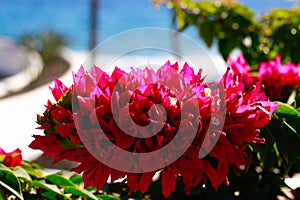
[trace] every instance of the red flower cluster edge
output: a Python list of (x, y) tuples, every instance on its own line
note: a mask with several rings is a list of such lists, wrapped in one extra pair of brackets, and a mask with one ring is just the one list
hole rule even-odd
[[(112, 182), (122, 177), (133, 193), (137, 191), (146, 192), (156, 171), (144, 173), (126, 173), (107, 166), (93, 157), (82, 142), (77, 130), (85, 127), (75, 126), (72, 108), (72, 96), (76, 87), (76, 94), (86, 95), (84, 106), (97, 114), (97, 123), (101, 123), (101, 127), (105, 127), (105, 133), (110, 139), (115, 144), (126, 150), (134, 152), (141, 152), (152, 151), (167, 144), (175, 135), (181, 120), (185, 122), (187, 130), (197, 131), (196, 137), (186, 152), (171, 164), (161, 169), (162, 185), (162, 192), (166, 198), (171, 195), (174, 190), (178, 180), (184, 180), (186, 194), (203, 180), (211, 183), (216, 190), (221, 183), (229, 184), (227, 177), (229, 168), (237, 169), (241, 166), (249, 164), (247, 144), (252, 143), (264, 143), (264, 139), (259, 136), (259, 129), (268, 124), (277, 105), (269, 101), (262, 90), (259, 82), (244, 91), (245, 85), (238, 76), (233, 75), (229, 68), (220, 81), (213, 84), (216, 90), (211, 89), (212, 83), (206, 83), (200, 72), (197, 73), (186, 63), (180, 71), (177, 63), (172, 65), (168, 62), (156, 71), (149, 69), (142, 70), (132, 69), (130, 73), (126, 73), (118, 68), (115, 69), (111, 76), (94, 66), (90, 75), (81, 67), (78, 72), (73, 74), (74, 80), (74, 86), (66, 87), (60, 80), (56, 79), (54, 88), (50, 88), (55, 99), (55, 103), (47, 102), (46, 109), (42, 115), (38, 115), (37, 120), (40, 129), (44, 130), (44, 135), (34, 135), (34, 141), (30, 144), (30, 148), (42, 150), (45, 156), (52, 157), (57, 162), (64, 159), (81, 163), (72, 170), (79, 173), (83, 172), (85, 187), (94, 186), (101, 190), (110, 175)], [(148, 112), (140, 107), (142, 101), (147, 109), (156, 103), (162, 104), (167, 112), (167, 119), (162, 130), (154, 137), (141, 140), (127, 136), (116, 127), (116, 120), (112, 118), (111, 98), (114, 88), (120, 79), (125, 77), (125, 81), (119, 84), (134, 85), (143, 85), (151, 76), (151, 80), (163, 80), (169, 83), (172, 82), (178, 90), (172, 91), (161, 84), (151, 84), (137, 91), (129, 93), (131, 96), (129, 104), (120, 105), (120, 109), (125, 108), (129, 109), (134, 121), (138, 124), (142, 124), (152, 120)], [(197, 118), (189, 118), (195, 112), (199, 112), (199, 110), (192, 110), (186, 118), (180, 115), (181, 106), (184, 102), (183, 98), (178, 98), (186, 89), (183, 83), (187, 83), (192, 88), (189, 98), (195, 100), (199, 107), (201, 116)], [(219, 130), (210, 127), (213, 111), (216, 117), (218, 113), (226, 112), (223, 129)], [(209, 142), (214, 140), (217, 135), (218, 140), (210, 152), (203, 158), (198, 157), (201, 147), (210, 147)], [(124, 90), (122, 94), (128, 95), (128, 91)], [(209, 139), (203, 144), (206, 135)], [(93, 106), (89, 107), (91, 101)], [(218, 121), (218, 117), (214, 120)]]

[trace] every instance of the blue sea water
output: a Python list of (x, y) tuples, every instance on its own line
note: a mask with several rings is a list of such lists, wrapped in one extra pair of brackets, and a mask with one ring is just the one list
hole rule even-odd
[[(86, 50), (89, 46), (89, 28), (90, 6), (90, 0), (0, 0), (0, 37), (7, 37), (16, 40), (23, 34), (40, 31), (46, 29), (52, 29), (64, 35), (70, 42), (69, 47), (75, 50)], [(98, 27), (98, 43), (116, 34), (133, 28), (150, 27), (157, 27), (172, 28), (172, 11), (164, 7), (157, 9), (151, 4), (151, 0), (99, 0)], [(241, 0), (241, 2), (254, 10), (258, 13), (262, 13), (268, 11), (274, 7), (292, 7), (293, 3), (287, 0)], [(190, 28), (185, 33), (194, 39), (200, 42), (196, 29)]]

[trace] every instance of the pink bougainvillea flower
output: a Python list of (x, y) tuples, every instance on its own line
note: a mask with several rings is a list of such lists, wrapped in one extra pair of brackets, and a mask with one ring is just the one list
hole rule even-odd
[(245, 59), (241, 53), (236, 59), (234, 59), (231, 57), (230, 56), (227, 63), (230, 67), (234, 75), (239, 76), (243, 83), (244, 83), (245, 89), (246, 90), (247, 90), (257, 83), (259, 80), (259, 78), (251, 74), (251, 72), (250, 67), (248, 63)]
[[(115, 158), (123, 165), (129, 168), (131, 157), (123, 157), (111, 146), (101, 143), (104, 137), (121, 149), (134, 153), (146, 153), (155, 151), (164, 147), (173, 140), (181, 125), (187, 133), (194, 132), (197, 136), (193, 138), (186, 137), (172, 144), (172, 151), (168, 151), (166, 157), (157, 157), (149, 156), (142, 159), (137, 158), (136, 164), (166, 163), (173, 154), (183, 149), (185, 145), (189, 145), (178, 159), (161, 169), (162, 183), (162, 192), (166, 198), (171, 195), (174, 190), (178, 180), (183, 180), (186, 194), (203, 180), (217, 189), (220, 184), (228, 184), (227, 174), (230, 168), (238, 169), (242, 165), (249, 164), (247, 144), (252, 143), (263, 143), (264, 139), (259, 136), (259, 129), (270, 121), (270, 116), (276, 107), (273, 103), (268, 101), (261, 88), (259, 83), (250, 85), (245, 91), (245, 83), (234, 71), (240, 71), (245, 73), (250, 69), (236, 65), (232, 72), (229, 68), (221, 80), (216, 83), (206, 83), (200, 71), (196, 72), (186, 63), (180, 70), (177, 63), (172, 64), (168, 62), (156, 71), (148, 68), (143, 70), (132, 68), (128, 73), (116, 68), (111, 76), (95, 66), (89, 75), (82, 66), (78, 72), (73, 74), (74, 82), (74, 87), (67, 88), (59, 81), (55, 79), (55, 86), (51, 90), (57, 102), (55, 103), (48, 102), (44, 113), (38, 116), (39, 129), (44, 130), (44, 135), (34, 136), (34, 140), (31, 144), (30, 148), (43, 150), (45, 156), (53, 157), (55, 162), (64, 159), (78, 162), (79, 166), (72, 170), (83, 174), (85, 187), (94, 186), (101, 190), (110, 175), (112, 182), (122, 177), (133, 193), (137, 191), (146, 192), (156, 171), (150, 171), (143, 173), (130, 173), (114, 169), (102, 163), (91, 154), (87, 149), (105, 150), (106, 154), (101, 156), (107, 159)], [(200, 150), (206, 153), (204, 157), (199, 157)], [(78, 132), (87, 135), (79, 138)], [(244, 60), (240, 59), (241, 65), (246, 65)], [(73, 94), (79, 97), (72, 101)], [(76, 112), (75, 108), (80, 108), (81, 112)], [(222, 121), (224, 121), (224, 127), (220, 126)], [(103, 133), (98, 132), (100, 126)], [(78, 118), (85, 119), (82, 123)]]
[(277, 56), (274, 60), (271, 60), (267, 62), (261, 62), (259, 68), (258, 75), (263, 85), (264, 83), (266, 93), (270, 100), (275, 101), (279, 101), (286, 102), (291, 93), (295, 86), (300, 86), (300, 65), (296, 65), (292, 63), (283, 64), (281, 60), (281, 56)]
[(250, 67), (248, 63), (245, 59), (241, 53), (236, 59), (235, 59), (230, 56), (227, 63), (231, 68), (231, 70), (232, 70), (234, 74), (240, 74), (238, 73), (245, 74), (249, 74), (250, 70)]
[(253, 85), (255, 85), (259, 82), (264, 85), (263, 89), (270, 100), (275, 101), (279, 101), (286, 102), (288, 99), (292, 91), (296, 86), (300, 86), (300, 63), (296, 65), (292, 63), (283, 64), (281, 60), (281, 55), (277, 56), (274, 60), (270, 60), (266, 62), (260, 62), (258, 70), (258, 75), (256, 76), (252, 75), (249, 65), (242, 55), (239, 55), (237, 59), (235, 60), (230, 57), (228, 61), (228, 65), (232, 68), (233, 74), (240, 77), (245, 86), (246, 90), (250, 89)]
[(11, 152), (7, 153), (2, 149), (0, 147), (0, 163), (2, 163), (8, 167), (12, 167), (11, 168), (18, 166), (21, 166), (22, 164), (22, 153), (20, 149), (19, 148)]
[(59, 79), (55, 78), (54, 80), (55, 86), (54, 88), (49, 87), (49, 88), (51, 91), (56, 101), (58, 101), (68, 89), (68, 87), (63, 84)]

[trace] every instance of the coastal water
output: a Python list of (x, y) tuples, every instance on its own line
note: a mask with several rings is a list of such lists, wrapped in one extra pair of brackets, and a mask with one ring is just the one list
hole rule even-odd
[[(16, 40), (25, 33), (37, 32), (46, 29), (52, 29), (64, 35), (69, 41), (69, 47), (75, 50), (87, 50), (89, 46), (89, 30), (90, 8), (90, 0), (0, 0), (0, 37), (7, 37)], [(148, 27), (157, 27), (172, 28), (172, 11), (164, 7), (157, 9), (151, 4), (151, 0), (99, 0), (98, 27), (98, 43), (120, 32), (135, 28)], [(241, 0), (242, 3), (248, 6), (256, 12), (261, 13), (268, 11), (272, 8), (277, 7), (293, 7), (293, 0)], [(190, 27), (185, 33), (194, 39), (201, 43), (196, 30)]]

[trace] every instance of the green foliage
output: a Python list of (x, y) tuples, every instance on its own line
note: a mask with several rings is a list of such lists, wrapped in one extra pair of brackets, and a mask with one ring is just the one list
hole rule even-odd
[(290, 9), (275, 9), (267, 13), (260, 17), (256, 16), (254, 12), (247, 7), (233, 0), (205, 1), (181, 0), (169, 0), (159, 1), (155, 0), (155, 4), (167, 4), (174, 12), (174, 18), (177, 23), (176, 26), (181, 31), (189, 26), (193, 26), (197, 28), (200, 36), (210, 48), (216, 40), (220, 53), (226, 61), (231, 52), (236, 48), (241, 50), (248, 63), (255, 68), (259, 62), (273, 59), (276, 55), (281, 54), (284, 62), (292, 61), (297, 64), (300, 60), (300, 48), (298, 44), (300, 43), (300, 11), (298, 8)]
[(16, 173), (8, 168), (4, 165), (0, 163), (0, 186), (1, 188), (5, 188), (8, 191), (13, 195), (20, 199), (23, 199), (23, 197), (21, 189), (21, 184), (19, 178)]
[(293, 107), (289, 105), (278, 102), (280, 106), (275, 112), (273, 122), (269, 123), (270, 130), (278, 148), (280, 158), (282, 161), (285, 173), (288, 173), (291, 168), (300, 158), (300, 150), (298, 147), (300, 143), (300, 113), (297, 109), (297, 107)]
[(43, 32), (33, 33), (28, 33), (21, 36), (19, 40), (19, 43), (23, 45), (30, 50), (34, 50), (40, 53), (40, 54), (45, 65), (49, 64), (51, 60), (57, 56), (62, 47), (66, 46), (68, 43), (64, 36), (52, 30), (41, 31)]
[(112, 195), (108, 195), (93, 188), (83, 189), (83, 181), (82, 176), (72, 172), (67, 172), (63, 171), (55, 173), (50, 173), (45, 170), (40, 166), (34, 163), (24, 161), (23, 165), (13, 168), (9, 168), (4, 165), (0, 163), (0, 199), (18, 199), (23, 200), (32, 199), (36, 199), (47, 200), (45, 199), (55, 200), (59, 199), (68, 200), (74, 199), (79, 200), (92, 200), (101, 199), (118, 200), (119, 198)]
[(295, 8), (291, 10), (283, 9), (274, 9), (270, 14), (266, 14), (262, 17), (264, 28), (264, 32), (262, 33), (264, 37), (264, 41), (263, 45), (270, 49), (270, 54), (274, 55), (281, 54), (286, 61), (292, 61), (296, 63), (300, 62), (299, 54), (300, 50), (298, 46), (300, 39), (300, 32), (299, 34), (300, 28), (300, 10)]

